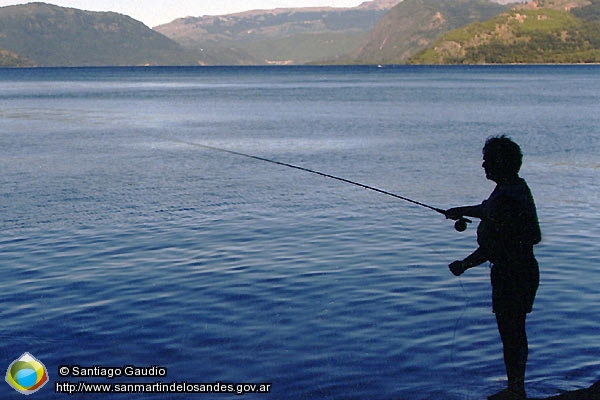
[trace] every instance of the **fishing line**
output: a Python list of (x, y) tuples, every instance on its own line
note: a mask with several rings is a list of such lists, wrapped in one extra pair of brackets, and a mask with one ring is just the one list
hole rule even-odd
[[(457, 332), (462, 320), (466, 313), (469, 308), (471, 302), (471, 298), (468, 293), (464, 286), (462, 276), (457, 277), (462, 293), (462, 301), (464, 304), (460, 312), (460, 314), (456, 319), (454, 323), (452, 335), (452, 343), (450, 353), (450, 363), (455, 372), (459, 373), (456, 363), (455, 357), (456, 353), (456, 348)], [(430, 246), (430, 250), (437, 255), (441, 259), (446, 261), (447, 257), (442, 255), (436, 248)]]
[[(186, 141), (174, 140), (172, 141), (193, 146), (213, 150), (240, 156), (299, 170), (342, 182), (353, 185), (402, 200), (437, 212), (448, 218), (444, 210), (388, 191), (364, 184), (344, 178), (319, 171), (296, 165), (245, 153), (199, 143)], [(454, 226), (457, 231), (461, 232), (467, 229), (467, 224), (473, 221), (463, 217), (457, 218)]]
[(456, 372), (457, 369), (455, 363), (455, 359), (454, 359), (456, 347), (456, 335), (458, 328), (459, 324), (461, 321), (469, 306), (468, 301), (470, 298), (467, 293), (464, 287), (461, 277), (458, 277), (459, 282), (463, 293), (463, 299), (465, 304), (461, 312), (454, 325), (452, 343), (452, 348), (450, 357), (450, 361)]

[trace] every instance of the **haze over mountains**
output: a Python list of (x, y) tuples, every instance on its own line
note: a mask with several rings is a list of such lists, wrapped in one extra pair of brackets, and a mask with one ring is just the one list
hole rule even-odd
[(255, 10), (222, 16), (187, 17), (153, 28), (159, 32), (188, 48), (202, 52), (207, 64), (213, 62), (227, 63), (234, 59), (239, 64), (298, 64), (335, 59), (352, 54), (385, 13), (402, 0), (374, 0), (365, 2), (354, 8), (315, 7), (311, 8), (285, 8), (270, 10)]
[[(501, 50), (509, 53), (514, 46), (520, 46), (519, 52), (539, 53), (540, 47), (528, 46), (523, 43), (539, 43), (538, 28), (544, 32), (544, 43), (551, 41), (549, 48), (560, 48), (563, 53), (573, 47), (586, 57), (572, 58), (584, 62), (595, 59), (595, 52), (600, 46), (595, 39), (594, 29), (599, 30), (594, 16), (600, 0), (542, 0), (511, 6), (539, 12), (518, 26), (511, 22), (512, 35), (492, 36), (510, 8), (507, 0), (372, 0), (352, 8), (309, 8), (258, 10), (220, 16), (185, 17), (151, 29), (130, 17), (112, 12), (91, 12), (40, 3), (34, 3), (0, 8), (0, 66), (211, 65), (278, 65), (316, 63), (346, 63), (381, 64), (414, 62), (447, 63), (514, 62), (509, 58), (482, 55), (478, 58), (441, 56), (440, 49), (458, 48), (460, 53), (479, 54), (476, 47), (487, 46), (487, 53)], [(539, 62), (568, 59), (557, 57), (546, 58), (551, 52), (546, 51), (540, 56), (519, 58)], [(451, 34), (461, 28), (463, 42), (457, 42)], [(551, 29), (542, 23), (530, 24), (535, 18), (552, 25)], [(467, 32), (475, 32), (475, 39), (465, 39)], [(422, 56), (432, 53), (434, 47), (438, 49), (435, 56)], [(583, 7), (587, 7), (585, 13), (577, 12)], [(541, 10), (552, 10), (553, 15)]]

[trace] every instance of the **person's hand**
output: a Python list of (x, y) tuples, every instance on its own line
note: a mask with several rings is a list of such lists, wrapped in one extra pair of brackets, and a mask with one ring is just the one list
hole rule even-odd
[(444, 210), (444, 215), (445, 215), (447, 219), (456, 220), (457, 220), (463, 217), (462, 213), (460, 208), (451, 208), (445, 211)]
[(455, 276), (459, 276), (463, 274), (466, 270), (467, 269), (464, 262), (462, 261), (455, 261), (448, 265), (450, 270)]

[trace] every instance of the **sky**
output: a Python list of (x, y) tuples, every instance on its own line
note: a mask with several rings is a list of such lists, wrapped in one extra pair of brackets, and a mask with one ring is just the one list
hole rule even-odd
[[(69, 7), (92, 11), (112, 11), (127, 15), (146, 24), (151, 27), (170, 22), (174, 19), (189, 16), (220, 15), (256, 9), (264, 9), (321, 6), (344, 7), (353, 7), (360, 4), (365, 0), (175, 0), (169, 1), (159, 0), (39, 0), (64, 7)], [(11, 5), (29, 3), (25, 0), (20, 1), (0, 0), (0, 7)]]

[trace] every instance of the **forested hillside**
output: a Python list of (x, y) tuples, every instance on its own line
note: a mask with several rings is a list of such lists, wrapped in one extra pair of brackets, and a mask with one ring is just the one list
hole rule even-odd
[(410, 59), (410, 63), (429, 64), (471, 64), (494, 63), (595, 63), (600, 62), (600, 0), (592, 0), (578, 3), (588, 5), (572, 8), (576, 2), (540, 1), (512, 10), (483, 23), (474, 23), (446, 34), (430, 47)]

